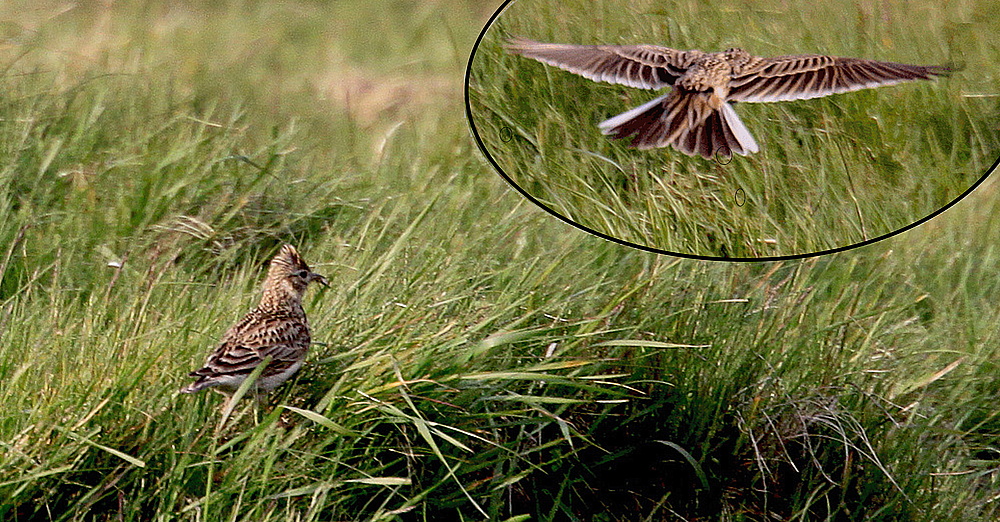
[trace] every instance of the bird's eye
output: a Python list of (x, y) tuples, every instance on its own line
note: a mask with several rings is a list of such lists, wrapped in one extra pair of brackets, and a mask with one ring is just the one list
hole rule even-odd
[(308, 278), (309, 272), (308, 270), (302, 270), (296, 271), (294, 275), (297, 277), (304, 279)]

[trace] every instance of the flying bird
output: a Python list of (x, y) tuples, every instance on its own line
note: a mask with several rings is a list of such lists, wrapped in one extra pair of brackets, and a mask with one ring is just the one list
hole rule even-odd
[(708, 53), (697, 50), (682, 51), (655, 45), (580, 45), (545, 43), (514, 37), (504, 45), (509, 51), (596, 81), (647, 89), (671, 88), (670, 92), (600, 123), (601, 132), (614, 138), (632, 138), (632, 145), (642, 150), (670, 146), (688, 155), (700, 155), (709, 160), (715, 153), (728, 158), (733, 153), (745, 155), (759, 151), (759, 146), (731, 106), (737, 102), (770, 102), (807, 99), (916, 80), (927, 80), (953, 72), (949, 66), (925, 66), (821, 55), (795, 55), (767, 58), (755, 56), (741, 49), (732, 48), (724, 52)]
[(255, 368), (270, 356), (270, 360), (254, 384), (257, 390), (270, 391), (291, 377), (302, 365), (311, 341), (308, 322), (302, 306), (302, 298), (309, 284), (315, 281), (329, 287), (327, 279), (311, 270), (293, 246), (285, 244), (271, 261), (263, 285), (262, 297), (259, 305), (228, 330), (220, 343), (208, 357), (203, 367), (189, 374), (197, 380), (179, 391), (183, 393), (193, 393), (206, 388), (214, 387), (226, 394), (232, 394)]

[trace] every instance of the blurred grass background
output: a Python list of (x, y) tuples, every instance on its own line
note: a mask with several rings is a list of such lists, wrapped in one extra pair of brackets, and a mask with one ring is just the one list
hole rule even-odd
[[(486, 32), (470, 71), (470, 110), (486, 150), (513, 182), (559, 215), (588, 228), (633, 244), (687, 255), (755, 258), (798, 255), (845, 247), (888, 234), (931, 214), (964, 193), (986, 172), (1000, 154), (992, 101), (972, 96), (997, 84), (989, 70), (1000, 58), (991, 42), (998, 34), (994, 25), (976, 14), (996, 8), (995, 2), (962, 2), (952, 5), (915, 1), (876, 4), (870, 2), (750, 1), (721, 4), (689, 2), (569, 2), (524, 1), (512, 3)], [(502, 50), (504, 38), (525, 37), (546, 42), (585, 44), (654, 44), (713, 52), (737, 46), (759, 56), (817, 53), (921, 64), (959, 64), (968, 70), (933, 82), (919, 82), (802, 101), (767, 104), (743, 103), (735, 108), (761, 147), (761, 153), (731, 159), (688, 157), (672, 149), (638, 151), (628, 147), (628, 140), (611, 140), (599, 133), (597, 123), (657, 97), (661, 92), (598, 83)]]
[[(997, 278), (1000, 261), (992, 234), (1000, 224), (995, 185), (990, 182), (953, 209), (909, 233), (863, 249), (805, 261), (739, 264), (690, 261), (638, 252), (581, 233), (522, 200), (479, 157), (462, 114), (462, 77), (476, 35), (497, 5), (460, 2), (286, 2), (101, 3), (11, 2), (0, 7), (3, 65), (0, 117), (0, 520), (995, 520), (998, 489)], [(264, 262), (287, 240), (334, 285), (306, 298), (316, 343), (300, 376), (276, 391), (256, 421), (247, 400), (236, 420), (219, 428), (219, 396), (176, 394), (226, 328), (254, 304)], [(980, 100), (995, 112), (995, 92)]]

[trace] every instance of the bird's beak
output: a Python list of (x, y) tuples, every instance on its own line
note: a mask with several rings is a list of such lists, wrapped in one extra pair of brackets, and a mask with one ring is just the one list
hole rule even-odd
[(310, 273), (310, 280), (318, 282), (326, 287), (330, 287), (328, 280), (323, 276), (319, 274), (314, 273)]

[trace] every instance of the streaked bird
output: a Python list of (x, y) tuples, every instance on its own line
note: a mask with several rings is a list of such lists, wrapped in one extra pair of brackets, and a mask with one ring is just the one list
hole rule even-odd
[(272, 358), (254, 384), (256, 391), (270, 391), (291, 377), (302, 366), (311, 340), (308, 322), (302, 306), (302, 298), (309, 284), (315, 282), (329, 286), (326, 278), (311, 271), (293, 246), (285, 244), (271, 261), (263, 286), (263, 294), (258, 306), (228, 330), (217, 348), (209, 355), (203, 368), (189, 374), (198, 380), (179, 391), (183, 393), (192, 393), (214, 386), (224, 393), (230, 394), (236, 390), (253, 370), (267, 358)]
[(591, 80), (646, 89), (672, 88), (668, 93), (600, 123), (599, 128), (606, 135), (616, 138), (634, 137), (631, 144), (640, 149), (651, 149), (669, 145), (686, 154), (710, 158), (715, 154), (728, 157), (733, 153), (745, 155), (759, 151), (759, 146), (731, 106), (736, 102), (770, 102), (807, 99), (916, 80), (925, 80), (947, 75), (953, 70), (946, 66), (924, 66), (820, 55), (796, 55), (767, 58), (754, 56), (741, 49), (733, 48), (724, 52), (708, 53), (697, 50), (682, 51), (654, 45), (578, 45), (545, 43), (516, 38), (508, 40), (505, 46), (509, 51), (582, 76)]

